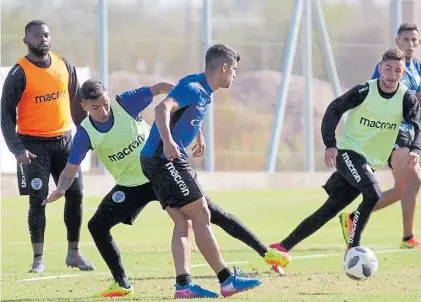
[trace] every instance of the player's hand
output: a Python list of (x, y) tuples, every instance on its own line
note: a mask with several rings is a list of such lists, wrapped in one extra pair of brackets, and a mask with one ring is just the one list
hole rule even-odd
[(419, 158), (420, 158), (418, 154), (414, 152), (409, 152), (408, 154), (407, 163), (410, 167), (414, 167), (418, 164), (419, 160)]
[(42, 205), (46, 205), (47, 203), (51, 203), (57, 200), (62, 197), (65, 193), (64, 191), (56, 190), (54, 191), (53, 191), (47, 199), (42, 202)]
[(29, 164), (31, 163), (31, 159), (35, 159), (37, 157), (36, 155), (32, 153), (27, 150), (23, 150), (25, 151), (21, 153), (21, 154), (16, 157), (17, 163), (20, 164)]
[(325, 157), (324, 155), (325, 165), (329, 168), (336, 168), (336, 159), (338, 155), (338, 151), (337, 148), (332, 147), (325, 150)]
[(193, 157), (198, 157), (202, 156), (205, 152), (206, 148), (205, 140), (203, 135), (201, 131), (200, 130), (196, 138), (196, 142), (192, 149), (193, 155)]
[(181, 153), (180, 152), (179, 146), (176, 144), (174, 140), (170, 140), (165, 143), (163, 143), (163, 150), (166, 157), (169, 161), (171, 161), (175, 159), (180, 157)]

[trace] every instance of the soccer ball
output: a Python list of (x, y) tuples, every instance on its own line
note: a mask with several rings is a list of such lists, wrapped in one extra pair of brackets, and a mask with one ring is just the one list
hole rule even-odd
[(365, 280), (369, 278), (374, 275), (378, 268), (378, 261), (376, 256), (374, 252), (368, 248), (363, 246), (357, 246), (359, 247), (354, 247), (348, 250), (345, 256), (343, 264), (346, 275), (350, 278), (354, 280)]

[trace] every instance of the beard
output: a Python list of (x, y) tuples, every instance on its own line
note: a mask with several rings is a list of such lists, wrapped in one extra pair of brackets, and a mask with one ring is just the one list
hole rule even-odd
[(28, 45), (29, 50), (36, 56), (38, 57), (42, 57), (47, 55), (50, 49), (50, 46), (49, 46), (46, 48), (40, 48), (32, 45)]

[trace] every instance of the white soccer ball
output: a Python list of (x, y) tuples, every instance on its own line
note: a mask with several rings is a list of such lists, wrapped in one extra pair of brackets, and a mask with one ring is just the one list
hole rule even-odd
[(344, 261), (343, 263), (345, 272), (348, 277), (354, 280), (365, 280), (369, 278), (375, 274), (378, 268), (378, 261), (376, 256), (374, 252), (370, 249), (366, 247), (362, 246), (358, 246), (350, 249), (345, 255)]

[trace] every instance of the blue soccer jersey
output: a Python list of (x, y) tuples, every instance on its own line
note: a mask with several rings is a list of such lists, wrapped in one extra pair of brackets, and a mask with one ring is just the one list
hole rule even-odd
[[(175, 99), (180, 108), (171, 114), (170, 123), (170, 130), (173, 138), (180, 148), (180, 152), (187, 156), (186, 149), (196, 137), (206, 115), (211, 99), (212, 90), (208, 83), (204, 73), (199, 73), (186, 76), (175, 85), (168, 95), (168, 97)], [(166, 158), (163, 149), (163, 143), (155, 121), (152, 126), (150, 135), (141, 152), (141, 155), (147, 157), (157, 157)]]

